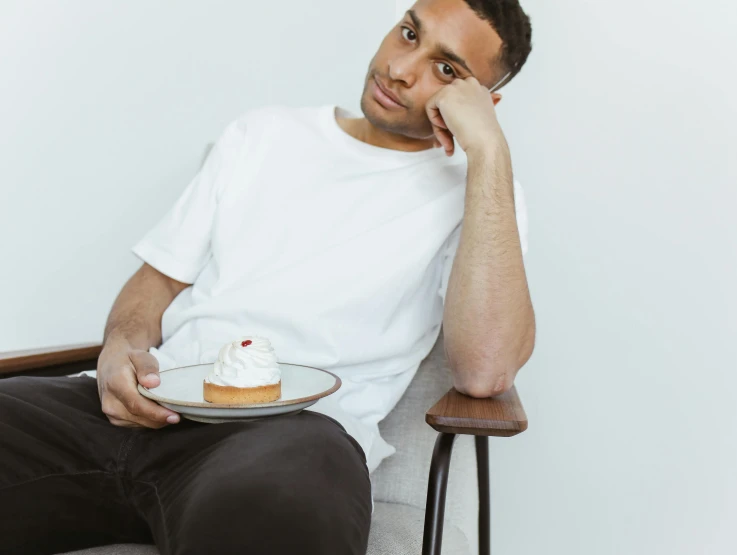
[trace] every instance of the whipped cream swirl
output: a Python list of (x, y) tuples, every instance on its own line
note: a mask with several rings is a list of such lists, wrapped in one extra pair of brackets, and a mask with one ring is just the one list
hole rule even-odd
[(276, 384), (281, 380), (281, 371), (273, 348), (268, 338), (257, 336), (245, 336), (237, 340), (226, 344), (222, 347), (212, 370), (205, 379), (206, 382), (223, 386), (246, 387), (255, 387)]

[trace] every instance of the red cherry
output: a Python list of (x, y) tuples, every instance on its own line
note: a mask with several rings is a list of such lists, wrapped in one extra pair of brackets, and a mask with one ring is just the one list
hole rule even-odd
[(241, 343), (242, 348), (243, 347), (245, 347), (253, 343), (252, 342), (251, 340), (246, 340)]

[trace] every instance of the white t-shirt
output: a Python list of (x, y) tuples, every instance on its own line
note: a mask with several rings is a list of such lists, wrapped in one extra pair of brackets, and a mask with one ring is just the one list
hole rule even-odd
[[(364, 449), (370, 472), (396, 450), (380, 437), (378, 424), (393, 409), (438, 337), (447, 282), (458, 241), (464, 206), (466, 157), (459, 147), (451, 158), (440, 148), (408, 153), (374, 146), (355, 139), (340, 128), (334, 114), (353, 116), (335, 105), (304, 108), (271, 106), (249, 111), (228, 125), (194, 179), (164, 218), (132, 249), (139, 258), (173, 279), (194, 284), (177, 295), (162, 318), (163, 345), (151, 349), (162, 369), (214, 361), (222, 344), (246, 334), (269, 337), (279, 360), (326, 369), (342, 378), (342, 388), (309, 408), (337, 419)], [(521, 187), (515, 182), (517, 217), (523, 249), (526, 253), (526, 211)]]

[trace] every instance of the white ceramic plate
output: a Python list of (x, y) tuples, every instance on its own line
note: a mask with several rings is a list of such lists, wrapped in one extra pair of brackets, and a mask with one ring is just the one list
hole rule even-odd
[(282, 375), (282, 396), (280, 400), (261, 404), (237, 405), (210, 403), (203, 399), (203, 380), (212, 368), (214, 364), (205, 364), (168, 369), (160, 372), (161, 383), (157, 388), (148, 389), (139, 384), (138, 389), (142, 395), (174, 411), (191, 420), (209, 423), (218, 423), (236, 420), (248, 420), (284, 414), (296, 413), (314, 404), (320, 399), (337, 391), (342, 384), (339, 377), (325, 370), (307, 366), (279, 362)]

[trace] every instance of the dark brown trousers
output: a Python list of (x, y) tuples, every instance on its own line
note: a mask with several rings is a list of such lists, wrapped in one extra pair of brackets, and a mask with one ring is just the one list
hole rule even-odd
[(371, 487), (363, 450), (335, 419), (310, 411), (247, 422), (204, 424), (185, 420), (158, 430), (113, 426), (102, 412), (94, 378), (86, 377), (17, 377), (0, 380), (0, 554), (52, 554), (112, 543), (155, 543), (162, 555), (205, 554), (265, 554), (365, 555), (371, 515)]

